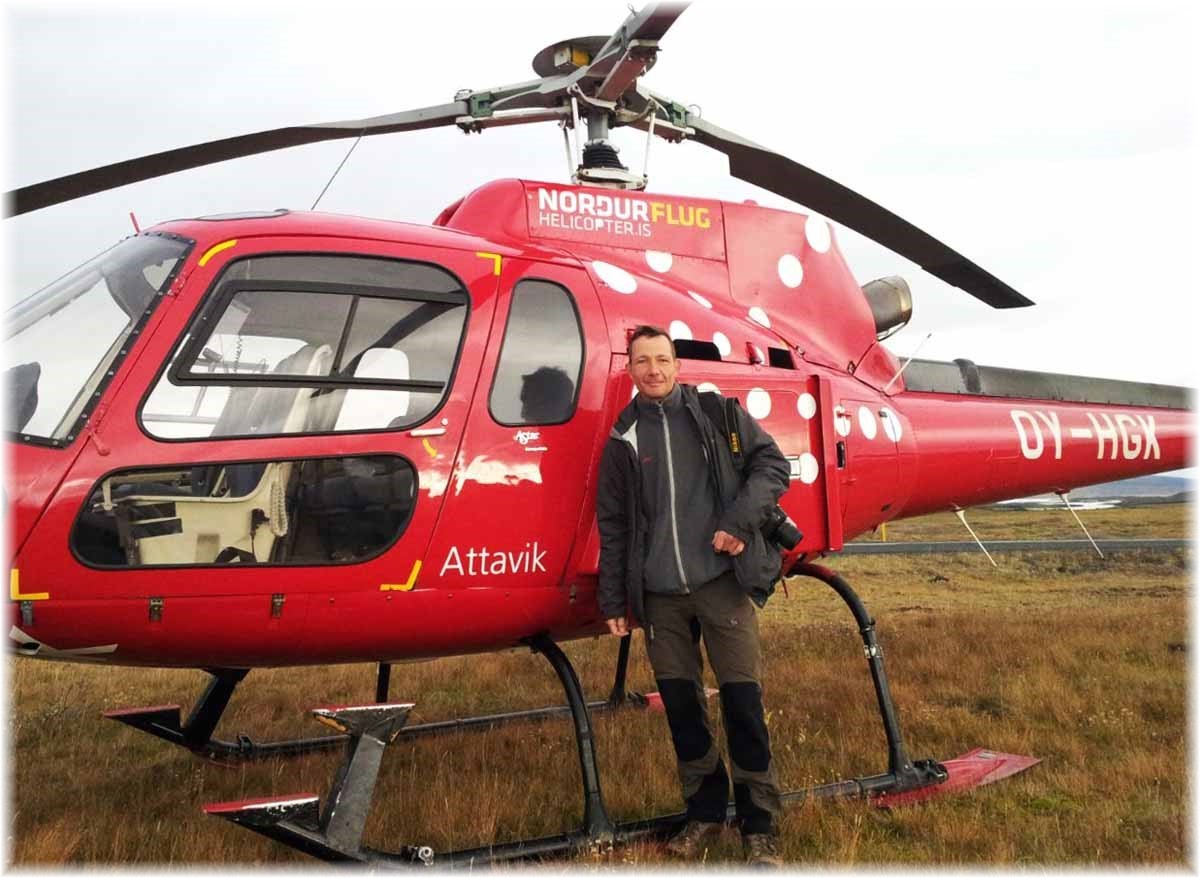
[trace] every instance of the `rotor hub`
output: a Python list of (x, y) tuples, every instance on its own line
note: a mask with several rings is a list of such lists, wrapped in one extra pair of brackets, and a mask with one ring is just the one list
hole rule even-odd
[(609, 40), (610, 36), (587, 36), (558, 41), (538, 52), (532, 60), (532, 66), (537, 76), (545, 78), (571, 72), (578, 68), (587, 66), (599, 51)]

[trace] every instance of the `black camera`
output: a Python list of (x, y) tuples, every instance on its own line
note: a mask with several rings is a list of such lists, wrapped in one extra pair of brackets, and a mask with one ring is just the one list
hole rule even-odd
[(785, 550), (792, 550), (800, 543), (803, 538), (802, 534), (796, 525), (782, 508), (777, 505), (770, 510), (766, 521), (760, 529), (764, 538), (769, 544), (773, 544)]

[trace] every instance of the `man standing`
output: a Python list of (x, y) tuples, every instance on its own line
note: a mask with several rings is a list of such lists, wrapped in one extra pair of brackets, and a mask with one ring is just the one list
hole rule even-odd
[(738, 823), (750, 864), (779, 866), (774, 819), (782, 808), (762, 706), (760, 679), (761, 653), (754, 604), (762, 606), (780, 573), (780, 551), (765, 542), (760, 529), (789, 483), (789, 466), (772, 439), (741, 408), (736, 409), (745, 465), (737, 470), (728, 442), (703, 412), (696, 388), (676, 382), (679, 365), (670, 336), (659, 327), (639, 326), (630, 338), (628, 368), (638, 394), (619, 416), (603, 452), (596, 503), (601, 544), (598, 603), (612, 635), (625, 636), (629, 614), (646, 630), (647, 648), (672, 735), (688, 820), (666, 848), (675, 856), (694, 857), (723, 830), (729, 793), (729, 777), (708, 721), (702, 677), (701, 636), (718, 681), (729, 750)]

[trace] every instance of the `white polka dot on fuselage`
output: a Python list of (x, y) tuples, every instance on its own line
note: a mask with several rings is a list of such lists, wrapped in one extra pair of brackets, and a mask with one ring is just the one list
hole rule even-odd
[(814, 397), (810, 394), (806, 392), (801, 394), (798, 399), (797, 407), (800, 415), (807, 420), (812, 418), (816, 412), (816, 402)]
[(624, 269), (606, 262), (594, 261), (592, 265), (593, 269), (602, 282), (618, 293), (626, 295), (634, 293), (637, 288), (637, 282), (633, 275)]
[(747, 410), (755, 419), (762, 419), (768, 417), (771, 411), (772, 403), (770, 395), (767, 391), (760, 388), (755, 388), (750, 390), (747, 396)]
[(895, 442), (899, 442), (903, 431), (899, 418), (893, 411), (885, 407), (880, 409), (880, 419), (883, 424), (884, 432), (891, 441)]
[(712, 309), (712, 304), (708, 299), (693, 291), (689, 290), (688, 295), (699, 304), (707, 309)]
[(671, 269), (673, 262), (673, 255), (669, 252), (649, 250), (645, 252), (645, 258), (648, 265), (654, 271), (661, 273), (665, 273)]
[(808, 216), (805, 222), (805, 236), (809, 245), (813, 250), (823, 253), (828, 251), (832, 241), (830, 228), (827, 222), (820, 217)]
[(678, 339), (689, 340), (693, 339), (693, 335), (689, 326), (685, 323), (679, 320), (671, 321), (669, 328), (669, 334), (672, 339)]
[(843, 437), (847, 437), (851, 431), (851, 421), (843, 405), (840, 404), (834, 407), (834, 424), (836, 432)]
[(811, 484), (815, 482), (819, 474), (819, 464), (815, 456), (808, 452), (803, 452), (800, 457), (800, 480), (805, 484)]
[(799, 287), (803, 281), (804, 271), (799, 258), (789, 253), (780, 257), (777, 264), (777, 272), (782, 283), (786, 286), (793, 289)]
[(710, 382), (704, 382), (697, 386), (697, 392), (712, 392), (719, 393), (719, 389), (716, 385)]
[(858, 410), (858, 421), (860, 429), (867, 439), (874, 439), (877, 434), (877, 422), (874, 414), (870, 409), (865, 406), (860, 406)]
[(766, 328), (770, 328), (770, 321), (768, 316), (762, 308), (756, 306), (749, 309), (748, 315), (751, 320)]
[(718, 349), (722, 357), (726, 357), (730, 355), (732, 351), (732, 345), (728, 337), (719, 331), (714, 333), (713, 338), (713, 342)]

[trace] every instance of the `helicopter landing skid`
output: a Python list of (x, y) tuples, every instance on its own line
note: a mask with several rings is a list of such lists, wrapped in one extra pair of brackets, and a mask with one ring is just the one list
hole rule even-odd
[[(178, 704), (104, 711), (104, 716), (187, 749), (196, 755), (223, 763), (231, 763), (296, 756), (327, 750), (344, 745), (350, 738), (349, 734), (336, 734), (269, 742), (257, 742), (241, 733), (234, 742), (214, 737), (213, 733), (237, 686), (249, 674), (247, 669), (221, 669), (208, 670), (213, 677), (185, 722), (181, 721), (182, 709)], [(537, 721), (569, 714), (570, 706), (551, 707), (437, 721), (401, 728), (398, 738), (411, 739), (460, 731), (491, 729), (511, 721)], [(661, 700), (657, 693), (642, 694), (626, 691), (625, 684), (631, 635), (621, 638), (613, 689), (607, 699), (589, 702), (586, 707), (593, 712), (605, 712), (623, 708), (662, 709)], [(387, 702), (391, 665), (381, 662), (378, 672), (375, 703), (380, 704)], [(705, 690), (709, 696), (716, 690)]]
[[(686, 814), (678, 813), (615, 824), (607, 814), (601, 791), (589, 709), (573, 667), (559, 647), (544, 634), (528, 640), (531, 649), (544, 655), (554, 667), (566, 694), (578, 748), (584, 798), (584, 818), (579, 829), (559, 835), (444, 853), (427, 846), (407, 845), (392, 853), (362, 846), (362, 837), (384, 747), (398, 737), (411, 705), (379, 705), (375, 714), (339, 718), (350, 744), (323, 810), (316, 794), (205, 805), (203, 810), (325, 861), (357, 862), (382, 867), (432, 866), (454, 868), (611, 850), (618, 843), (666, 838), (685, 822)], [(780, 798), (788, 806), (813, 798), (866, 798), (879, 807), (891, 808), (973, 788), (1008, 777), (1039, 762), (1036, 758), (976, 749), (944, 764), (933, 760), (910, 760), (905, 751), (874, 631), (874, 621), (848, 583), (831, 570), (811, 563), (795, 566), (791, 573), (819, 579), (835, 590), (853, 612), (862, 637), (888, 743), (889, 765), (886, 773), (824, 784), (787, 793)], [(727, 821), (736, 818), (736, 805), (727, 805)], [(338, 725), (320, 711), (313, 711), (326, 723)], [(612, 696), (624, 695), (618, 684)], [(627, 660), (627, 641), (621, 645)]]

